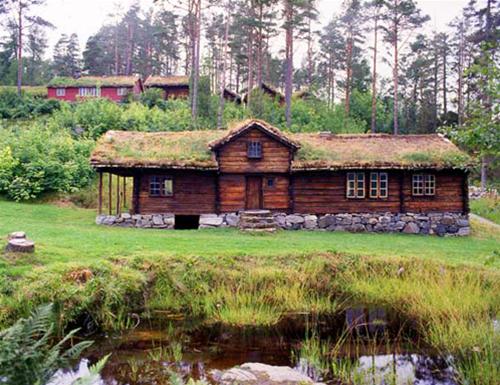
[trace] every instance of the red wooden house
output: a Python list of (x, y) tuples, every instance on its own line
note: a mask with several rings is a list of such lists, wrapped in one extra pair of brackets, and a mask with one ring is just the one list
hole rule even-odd
[(62, 77), (56, 77), (49, 82), (48, 87), (48, 98), (53, 98), (72, 102), (90, 97), (97, 97), (106, 98), (118, 102), (122, 101), (130, 94), (140, 94), (143, 90), (142, 80), (137, 76), (83, 76), (78, 78)]
[(99, 223), (116, 224), (140, 227), (172, 228), (190, 218), (198, 227), (233, 226), (245, 210), (266, 209), (273, 214), (270, 220), (287, 229), (314, 229), (360, 231), (388, 231), (431, 234), (468, 234), (468, 220), (467, 165), (470, 159), (447, 139), (439, 135), (334, 134), (326, 133), (285, 133), (260, 120), (247, 120), (227, 131), (211, 130), (154, 133), (111, 131), (100, 139), (90, 161), (102, 177), (103, 172), (133, 179), (131, 214), (121, 214), (121, 203), (116, 203), (117, 215), (109, 211), (107, 216), (99, 216)]

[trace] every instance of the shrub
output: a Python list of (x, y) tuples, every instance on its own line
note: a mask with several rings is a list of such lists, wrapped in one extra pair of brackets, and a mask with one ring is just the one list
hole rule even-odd
[(7, 88), (0, 90), (0, 118), (7, 119), (24, 119), (52, 113), (60, 108), (61, 104), (58, 100), (48, 100), (24, 93), (20, 97), (14, 89)]
[(88, 161), (93, 144), (90, 140), (76, 140), (66, 131), (57, 130), (39, 125), (35, 125), (30, 128), (22, 128), (14, 127), (0, 131), (0, 189), (0, 193), (4, 193), (10, 198), (18, 201), (36, 198), (45, 192), (72, 192), (82, 187), (89, 185), (93, 177), (93, 171)]

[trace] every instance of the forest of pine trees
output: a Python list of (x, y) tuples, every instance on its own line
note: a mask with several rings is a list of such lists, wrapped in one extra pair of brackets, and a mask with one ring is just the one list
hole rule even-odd
[[(364, 119), (372, 132), (433, 133), (439, 126), (464, 125), (477, 100), (489, 103), (478, 85), (485, 77), (474, 74), (474, 67), (484, 62), (486, 55), (496, 67), (500, 18), (498, 0), (471, 0), (460, 16), (451, 22), (447, 32), (424, 33), (423, 27), (429, 19), (418, 7), (415, 0), (344, 0), (325, 26), (318, 22), (317, 0), (157, 0), (152, 9), (142, 9), (137, 1), (128, 9), (118, 11), (85, 42), (79, 42), (76, 34), (61, 35), (54, 47), (48, 47), (46, 34), (54, 25), (32, 13), (35, 6), (42, 6), (48, 0), (6, 0), (2, 8), (0, 50), (0, 83), (7, 85), (44, 85), (52, 76), (107, 75), (155, 75), (186, 74), (191, 76), (191, 100), (196, 100), (200, 76), (207, 76), (214, 94), (227, 87), (240, 94), (263, 82), (282, 90), (286, 103), (286, 121), (290, 125), (290, 108), (293, 92), (306, 89), (332, 107), (342, 105), (345, 115)], [(197, 102), (191, 102), (192, 118), (197, 118)]]

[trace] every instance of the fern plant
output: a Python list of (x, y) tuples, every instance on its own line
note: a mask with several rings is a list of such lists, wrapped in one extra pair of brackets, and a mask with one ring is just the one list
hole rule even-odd
[(33, 384), (38, 385), (43, 385), (47, 383), (58, 369), (69, 365), (70, 361), (79, 357), (84, 349), (88, 348), (93, 342), (85, 340), (66, 349), (67, 342), (74, 336), (78, 329), (72, 331), (57, 343), (53, 344), (55, 336), (55, 325), (53, 315), (53, 306), (50, 304), (38, 307), (29, 318), (18, 320), (14, 325), (0, 333), (0, 384), (19, 385)]

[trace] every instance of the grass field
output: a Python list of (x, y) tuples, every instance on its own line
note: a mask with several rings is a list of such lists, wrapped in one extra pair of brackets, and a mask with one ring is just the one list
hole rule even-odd
[[(0, 234), (6, 235), (13, 231), (25, 230), (36, 243), (35, 264), (47, 265), (57, 262), (89, 262), (116, 257), (133, 259), (134, 257), (199, 256), (205, 258), (239, 256), (263, 257), (267, 256), (298, 255), (327, 252), (384, 257), (415, 257), (450, 263), (459, 263), (500, 267), (500, 258), (494, 258), (500, 250), (500, 233), (484, 228), (475, 228), (472, 236), (461, 238), (450, 237), (446, 238), (397, 234), (359, 234), (326, 232), (284, 231), (272, 236), (257, 236), (240, 233), (234, 229), (190, 230), (185, 231), (116, 228), (94, 225), (95, 210), (57, 207), (45, 204), (25, 204), (0, 201)], [(21, 274), (31, 269), (33, 261), (20, 259), (13, 263), (1, 261), (0, 269), (11, 274)]]
[(488, 219), (500, 225), (500, 199), (491, 197), (487, 197), (479, 199), (470, 201), (471, 211), (478, 215)]
[(79, 320), (90, 318), (104, 330), (122, 330), (134, 323), (133, 313), (147, 318), (159, 314), (172, 314), (236, 326), (271, 326), (290, 313), (334, 314), (354, 304), (381, 306), (410, 320), (426, 343), (447, 354), (454, 354), (466, 361), (474, 359), (474, 371), (489, 359), (488, 372), (493, 379), (499, 352), (493, 348), (475, 353), (476, 346), (499, 346), (499, 334), (492, 331), (491, 320), (500, 314), (499, 232), (491, 227), (473, 223), (473, 235), (465, 238), (444, 238), (396, 234), (358, 234), (325, 232), (283, 231), (276, 234), (255, 236), (228, 229), (182, 231), (117, 228), (94, 225), (95, 211), (44, 204), (24, 204), (0, 201), (0, 234), (4, 234), (0, 246), (4, 246), (8, 232), (23, 230), (37, 243), (35, 255), (0, 254), (0, 328), (7, 326), (43, 303), (55, 302), (60, 326), (78, 325)]

